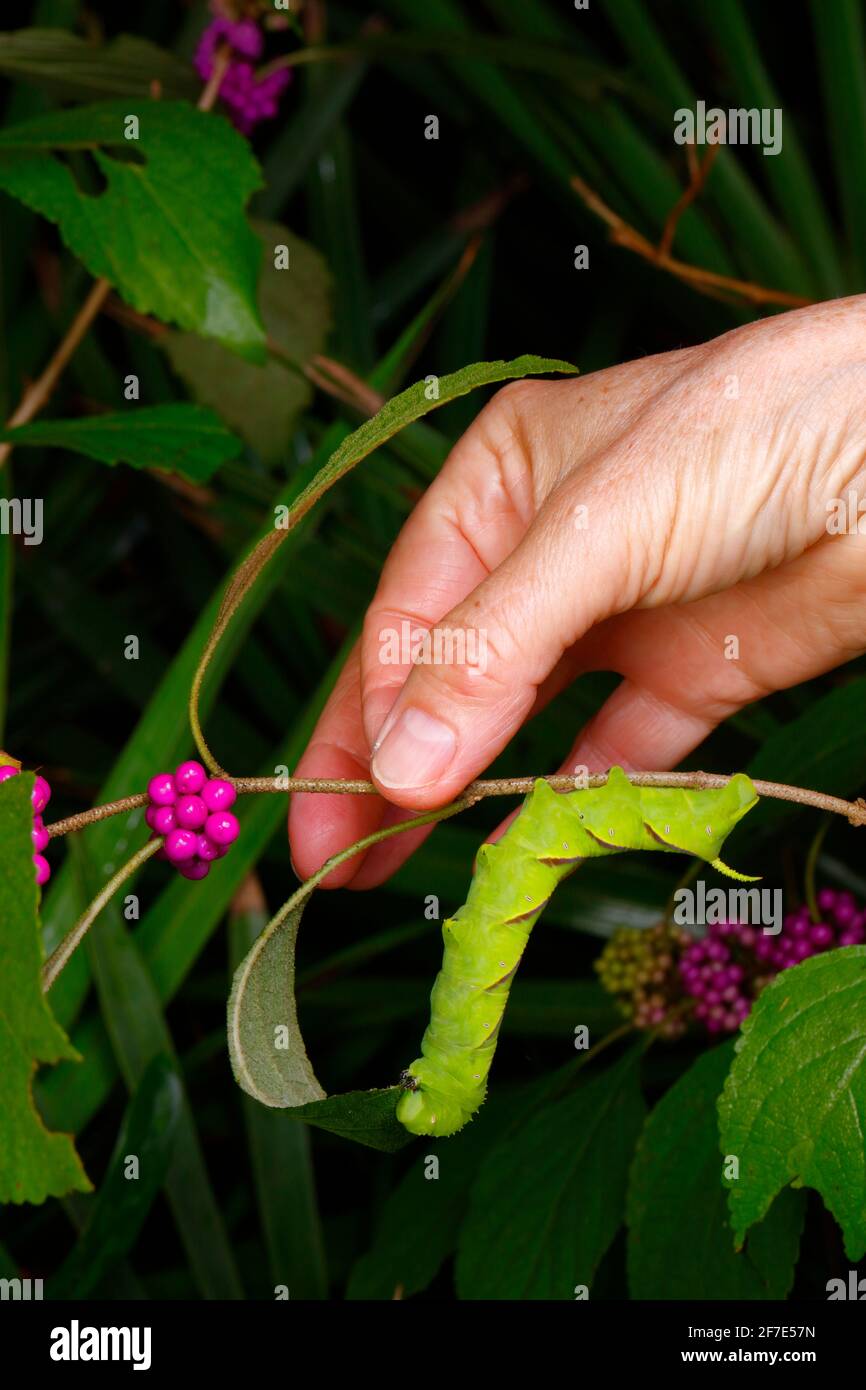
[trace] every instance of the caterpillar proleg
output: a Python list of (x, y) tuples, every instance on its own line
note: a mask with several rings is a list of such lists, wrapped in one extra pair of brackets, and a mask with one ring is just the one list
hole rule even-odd
[(759, 799), (749, 778), (739, 773), (720, 789), (694, 790), (634, 787), (621, 768), (613, 767), (604, 786), (562, 794), (554, 792), (546, 781), (538, 780), (515, 819), (499, 842), (482, 846), (466, 903), (443, 924), (444, 958), (431, 994), (431, 1018), (421, 1044), (422, 1055), (401, 1076), (404, 1092), (397, 1105), (397, 1117), (412, 1134), (447, 1136), (459, 1131), (481, 1106), (510, 987), (534, 924), (559, 883), (585, 859), (631, 849), (686, 853), (698, 856), (732, 878), (746, 879), (722, 863), (719, 857), (726, 836)]

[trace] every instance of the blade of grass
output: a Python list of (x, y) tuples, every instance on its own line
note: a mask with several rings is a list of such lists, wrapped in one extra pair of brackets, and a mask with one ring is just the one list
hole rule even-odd
[[(287, 802), (279, 795), (262, 795), (245, 802), (241, 811), (242, 832), (231, 856), (219, 862), (207, 880), (192, 884), (177, 877), (161, 894), (143, 919), (134, 939), (161, 1006), (166, 1006), (175, 995), (224, 916), (241, 883), (253, 869), (276, 833), (286, 825)], [(55, 1068), (36, 1084), (43, 1117), (57, 1117), (62, 1127), (78, 1132), (109, 1095), (116, 1076), (107, 1035), (92, 1018), (86, 1018), (72, 1036), (79, 1041), (84, 1063), (63, 1069), (66, 1074), (55, 1080), (60, 1068)], [(355, 628), (335, 658), (284, 746), (277, 750), (275, 762), (262, 773), (272, 775), (276, 765), (295, 766), (358, 632)], [(285, 865), (287, 850), (283, 840), (282, 859)]]
[[(595, 146), (597, 154), (622, 180), (625, 169), (629, 171), (627, 183), (636, 201), (650, 213), (659, 229), (682, 189), (667, 164), (615, 103), (606, 99), (595, 106), (569, 102), (569, 117)], [(476, 100), (482, 103), (558, 185), (567, 185), (574, 170), (573, 157), (536, 118), (532, 99), (524, 99), (502, 74), (490, 64), (457, 59), (449, 63)], [(683, 257), (721, 273), (731, 273), (734, 268), (722, 244), (698, 210), (692, 206), (681, 220), (679, 245)], [(424, 9), (425, 30), (465, 34), (471, 31), (459, 7), (450, 0), (429, 0)], [(418, 19), (415, 0), (386, 0), (386, 8), (410, 23)], [(525, 32), (533, 32), (535, 5), (523, 8)]]
[[(130, 1093), (134, 1091), (152, 1060), (163, 1053), (177, 1066), (172, 1040), (151, 977), (132, 936), (127, 932), (116, 899), (104, 913), (98, 932), (90, 933), (86, 945), (102, 1013), (121, 1074)], [(203, 1297), (217, 1299), (237, 1299), (243, 1296), (227, 1235), (210, 1183), (189, 1101), (184, 1092), (177, 1122), (175, 1147), (165, 1183), (166, 1195), (191, 1266)], [(95, 894), (102, 879), (82, 842), (75, 843), (76, 869)]]
[[(271, 1276), (275, 1285), (286, 1285), (292, 1299), (326, 1299), (328, 1283), (310, 1148), (309, 1127), (262, 1106), (244, 1094), (242, 1100), (248, 1143), (250, 1148), (258, 1207), (267, 1245)], [(230, 918), (230, 973), (231, 977), (270, 918), (259, 888), (242, 889)]]
[[(370, 296), (362, 249), (355, 183), (353, 151), (345, 127), (339, 123), (323, 147), (307, 181), (314, 243), (324, 252), (337, 291), (335, 300), (334, 355), (363, 375), (369, 371), (375, 359), (370, 309)], [(310, 75), (320, 85), (319, 79), (327, 80), (327, 73), (315, 72)]]
[[(788, 227), (802, 246), (817, 284), (824, 295), (834, 297), (844, 293), (845, 275), (837, 251), (833, 230), (817, 184), (806, 159), (792, 119), (785, 110), (783, 143), (779, 154), (765, 161), (766, 176)], [(702, 18), (725, 56), (734, 92), (747, 106), (770, 110), (783, 109), (783, 105), (764, 64), (763, 58), (740, 0), (716, 0), (701, 11)]]
[[(96, 1196), (86, 1202), (86, 1222), (72, 1251), (47, 1287), (51, 1299), (87, 1298), (107, 1274), (131, 1252), (150, 1209), (163, 1184), (171, 1158), (183, 1104), (182, 1084), (170, 1059), (156, 1055), (145, 1069), (130, 1099), (107, 1170)], [(134, 1174), (129, 1172), (129, 1161), (133, 1156), (138, 1166)]]
[[(812, 278), (797, 248), (771, 215), (753, 184), (732, 155), (724, 149), (716, 161), (706, 195), (717, 207), (735, 239), (734, 244), (747, 254), (746, 269), (763, 283), (798, 294), (809, 295), (815, 292)], [(661, 33), (640, 0), (609, 0), (605, 12), (634, 61), (647, 76), (655, 93), (669, 104), (672, 125), (674, 109), (694, 107), (696, 96), (669, 53)]]
[(831, 148), (840, 200), (844, 215), (854, 276), (853, 288), (862, 290), (866, 279), (866, 74), (863, 11), (859, 0), (836, 0), (831, 4), (813, 0), (811, 7), (825, 105), (830, 128)]
[(306, 95), (298, 112), (270, 145), (263, 162), (265, 189), (255, 199), (255, 216), (276, 220), (312, 164), (320, 155), (335, 126), (348, 111), (366, 72), (366, 63), (357, 61), (329, 70), (326, 81), (307, 83)]

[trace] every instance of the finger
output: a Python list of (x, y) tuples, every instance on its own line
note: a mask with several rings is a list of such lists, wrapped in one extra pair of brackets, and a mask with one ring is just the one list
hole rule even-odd
[[(329, 857), (378, 829), (386, 806), (380, 797), (373, 795), (294, 793), (290, 800), (288, 829), (292, 860), (299, 877), (305, 879), (318, 870)], [(341, 673), (294, 773), (298, 777), (350, 780), (369, 778), (369, 755), (360, 713), (360, 648), (356, 643)], [(335, 869), (321, 885), (330, 888), (345, 886), (356, 874), (364, 859), (363, 853)]]
[(471, 593), (519, 543), (535, 513), (535, 495), (529, 460), (524, 450), (514, 447), (508, 391), (500, 392), (453, 449), (443, 469), (406, 522), (386, 561), (374, 599), (366, 616), (362, 644), (362, 697), (364, 724), (371, 748), (418, 655), (423, 659), (423, 636), (446, 614)]
[[(580, 734), (559, 772), (576, 775), (581, 771), (601, 772), (616, 764), (627, 770), (666, 770), (676, 767), (726, 717), (767, 694), (815, 677), (866, 652), (866, 536), (827, 537), (791, 564), (744, 582), (725, 593), (678, 607), (633, 612), (615, 617), (595, 629), (577, 648), (583, 669), (610, 669), (626, 677)], [(490, 838), (499, 838), (513, 816), (498, 825)]]
[[(538, 692), (564, 654), (595, 623), (639, 600), (647, 575), (648, 529), (653, 525), (653, 511), (644, 507), (632, 482), (625, 486), (622, 474), (597, 465), (584, 471), (545, 502), (520, 544), (478, 588), (440, 621), (436, 630), (469, 636), (477, 633), (475, 647), (485, 658), (475, 663), (445, 662), (413, 668), (373, 746), (372, 777), (388, 798), (402, 805), (437, 806), (451, 799), (499, 753), (535, 706)], [(594, 525), (584, 530), (577, 525), (575, 498), (592, 510)], [(673, 505), (659, 485), (654, 498), (656, 510)]]

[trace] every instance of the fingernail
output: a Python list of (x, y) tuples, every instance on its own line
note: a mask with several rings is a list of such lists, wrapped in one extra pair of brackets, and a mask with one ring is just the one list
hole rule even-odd
[(368, 727), (376, 731), (371, 748), (371, 755), (375, 753), (381, 745), (393, 722), (389, 718), (399, 693), (399, 688), (384, 688), (369, 692), (364, 703), (364, 718)]
[(446, 724), (417, 708), (409, 707), (401, 712), (391, 727), (386, 729), (384, 738), (380, 739), (371, 764), (371, 769), (376, 780), (384, 786), (399, 789), (425, 786), (441, 777), (452, 761), (456, 750), (457, 740), (455, 732)]

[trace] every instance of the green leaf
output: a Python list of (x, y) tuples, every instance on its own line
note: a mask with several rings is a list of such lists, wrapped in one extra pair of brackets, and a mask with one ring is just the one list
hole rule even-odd
[(241, 449), (240, 441), (228, 431), (211, 410), (185, 403), (173, 403), (73, 420), (49, 420), (0, 431), (0, 439), (14, 444), (73, 450), (107, 464), (125, 463), (137, 468), (154, 468), (177, 473), (193, 482), (206, 483), (222, 464), (236, 457)]
[(356, 429), (335, 452), (315, 480), (317, 491), (333, 484), (355, 465), (411, 422), (417, 420), (430, 411), (464, 395), (477, 388), (508, 380), (544, 374), (574, 375), (579, 370), (568, 362), (529, 355), (524, 355), (511, 361), (477, 362), (438, 379), (436, 396), (430, 396), (431, 387), (426, 380), (419, 381), (386, 402), (376, 415)]
[[(273, 357), (263, 366), (241, 363), (216, 342), (207, 341), (193, 334), (170, 332), (158, 340), (174, 368), (196, 400), (212, 408), (256, 450), (267, 463), (284, 459), (296, 417), (309, 403), (313, 392), (304, 376)], [(331, 282), (322, 255), (280, 224), (260, 222), (252, 225), (263, 246), (264, 254), (258, 301), (261, 316), (270, 339), (292, 362), (302, 365), (324, 348), (331, 317)], [(286, 244), (289, 252), (289, 269), (276, 269), (274, 262), (274, 247)]]
[[(181, 1082), (169, 1058), (157, 1055), (146, 1068), (128, 1106), (109, 1165), (76, 1246), (49, 1285), (49, 1296), (54, 1299), (87, 1298), (116, 1264), (131, 1251), (149, 1211), (163, 1183), (171, 1156), (182, 1111), (183, 1095)], [(134, 1155), (139, 1167), (133, 1176), (129, 1172), (129, 1159)]]
[[(245, 141), (222, 116), (201, 112), (181, 102), (142, 102), (134, 113), (126, 100), (51, 112), (0, 132), (0, 187), (57, 224), (65, 242), (95, 276), (106, 277), (137, 310), (213, 338), (251, 361), (265, 361), (264, 333), (255, 303), (260, 247), (242, 212), (251, 192), (260, 185), (260, 171)], [(70, 168), (56, 155), (57, 151), (89, 151), (107, 185), (95, 196), (81, 191)], [(139, 139), (125, 139), (125, 121), (132, 114), (140, 121)]]
[(408, 1170), (384, 1202), (371, 1247), (354, 1265), (346, 1292), (347, 1299), (366, 1300), (394, 1299), (397, 1288), (405, 1299), (427, 1288), (455, 1247), (468, 1202), (470, 1189), (481, 1164), (515, 1112), (515, 1098), (500, 1094), (488, 1101), (474, 1123), (452, 1138), (445, 1149), (437, 1150), (439, 1166), (435, 1178), (428, 1177), (427, 1155), (421, 1147)]
[(316, 1078), (305, 1049), (298, 1022), (294, 991), (296, 942), (306, 898), (284, 920), (279, 929), (270, 933), (263, 932), (235, 974), (228, 1006), (230, 1058), (235, 1077), (242, 1089), (261, 1103), (279, 1108), (294, 1107), (325, 1098), (325, 1093)]
[[(87, 935), (86, 946), (96, 985), (101, 1011), (110, 1036), (118, 1067), (130, 1092), (135, 1090), (153, 1058), (165, 1054), (174, 1061), (173, 1042), (152, 980), (133, 936), (128, 932), (116, 897), (104, 911), (98, 929)], [(189, 1100), (184, 1093), (173, 1152), (165, 1183), (166, 1195), (196, 1279), (204, 1297), (230, 1299), (243, 1296), (231, 1248), (209, 1179)], [(100, 874), (91, 849), (78, 840), (72, 846), (75, 868), (80, 872), (87, 892), (99, 884)]]
[(50, 1013), (40, 982), (42, 959), (39, 941), (38, 894), (32, 858), (32, 774), (20, 774), (0, 784), (0, 1035), (0, 1202), (43, 1202), (47, 1197), (91, 1189), (69, 1135), (48, 1133), (34, 1107), (31, 1090), (34, 1071), (39, 1063), (51, 1063), (79, 1057)]
[(763, 992), (743, 1025), (736, 1056), (719, 1103), (722, 1151), (739, 1159), (739, 1179), (730, 1181), (729, 1205), (737, 1246), (741, 1246), (748, 1229), (763, 1217), (777, 1193), (786, 1185), (814, 1187), (842, 1228), (848, 1257), (857, 1262), (866, 1252), (866, 946), (856, 946), (824, 953), (781, 972)]
[(628, 1266), (631, 1297), (638, 1299), (784, 1299), (792, 1285), (804, 1213), (803, 1195), (789, 1191), (780, 1195), (763, 1223), (753, 1231), (746, 1250), (738, 1254), (733, 1251), (719, 1149), (716, 1104), (734, 1054), (733, 1042), (705, 1052), (674, 1084), (647, 1119), (631, 1171), (628, 1201)]
[(159, 83), (161, 99), (186, 98), (194, 101), (202, 87), (193, 67), (146, 39), (124, 34), (99, 45), (66, 30), (49, 28), (30, 28), (0, 34), (0, 73), (26, 81), (64, 100), (86, 101), (101, 97), (121, 96), (145, 98), (153, 97), (153, 83)]
[(629, 1166), (645, 1114), (637, 1072), (642, 1046), (629, 1051), (615, 1067), (587, 1082), (580, 1080), (573, 1092), (543, 1109), (513, 1137), (507, 1138), (488, 1155), (472, 1193), (469, 1211), (460, 1239), (457, 1263), (457, 1287), (461, 1299), (574, 1299), (576, 1285), (590, 1286), (599, 1262), (614, 1238), (622, 1218)]
[[(257, 1203), (268, 1251), (272, 1284), (286, 1284), (292, 1299), (325, 1299), (329, 1289), (311, 1153), (310, 1137), (306, 1127), (243, 1096), (243, 1112), (254, 1177)], [(267, 923), (268, 915), (254, 876), (240, 892), (230, 918), (230, 952), (233, 966), (238, 965)]]
[(352, 1092), (332, 1096), (300, 1106), (292, 1111), (292, 1118), (298, 1118), (337, 1135), (383, 1152), (393, 1152), (411, 1142), (412, 1137), (396, 1119), (396, 1104), (402, 1092), (397, 1086), (389, 1088)]

